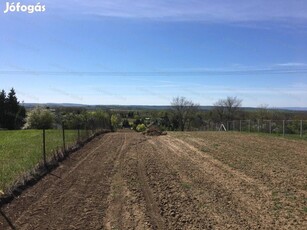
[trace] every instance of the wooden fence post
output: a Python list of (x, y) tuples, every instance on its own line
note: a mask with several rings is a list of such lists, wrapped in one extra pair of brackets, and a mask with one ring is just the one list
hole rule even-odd
[(285, 136), (285, 120), (283, 120), (283, 136)]

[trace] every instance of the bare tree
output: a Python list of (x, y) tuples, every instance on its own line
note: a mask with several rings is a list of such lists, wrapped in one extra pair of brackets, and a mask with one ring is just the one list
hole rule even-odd
[(215, 120), (221, 122), (225, 120), (226, 114), (226, 109), (224, 105), (224, 100), (221, 99), (219, 100), (215, 103), (214, 104), (213, 114), (216, 115), (212, 118)]
[(235, 116), (236, 114), (239, 110), (242, 104), (242, 100), (237, 98), (238, 97), (228, 97), (225, 99), (221, 99), (217, 101), (214, 105), (214, 110), (218, 116), (220, 121), (231, 120), (235, 119)]
[(266, 119), (270, 119), (272, 116), (272, 112), (270, 110), (268, 105), (266, 104), (262, 105), (260, 105), (257, 110), (256, 113), (257, 118), (261, 120), (262, 121)]
[(171, 104), (174, 115), (174, 116), (178, 122), (179, 128), (182, 131), (184, 131), (186, 126), (193, 118), (193, 117), (199, 109), (199, 105), (194, 103), (190, 100), (188, 100), (184, 97), (176, 97), (175, 99), (174, 97), (171, 103)]

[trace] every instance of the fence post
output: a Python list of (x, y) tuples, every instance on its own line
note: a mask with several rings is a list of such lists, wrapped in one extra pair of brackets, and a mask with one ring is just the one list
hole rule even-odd
[(63, 150), (65, 153), (66, 149), (65, 136), (65, 131), (64, 122), (62, 122), (62, 130), (63, 144)]
[(242, 130), (242, 121), (240, 119), (240, 133)]
[(285, 136), (285, 120), (283, 120), (283, 136)]
[(233, 121), (233, 131), (235, 131), (235, 121)]
[(78, 125), (78, 142), (80, 142), (80, 127)]
[(227, 121), (227, 131), (229, 131), (229, 121)]
[(248, 121), (248, 127), (249, 125), (248, 129), (250, 133), (251, 131), (251, 120)]
[(260, 122), (258, 118), (257, 122), (258, 132), (260, 132)]
[(46, 157), (46, 142), (45, 133), (45, 129), (43, 129), (43, 156), (44, 166), (46, 167), (47, 166)]
[(300, 136), (302, 139), (303, 135), (303, 120), (301, 120), (300, 123)]
[(272, 131), (272, 128), (271, 119), (269, 122), (269, 132), (271, 135)]

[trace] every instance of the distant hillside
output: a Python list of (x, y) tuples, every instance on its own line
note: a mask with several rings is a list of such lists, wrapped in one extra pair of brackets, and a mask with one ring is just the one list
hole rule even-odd
[(81, 108), (96, 109), (100, 108), (104, 109), (119, 110), (165, 110), (170, 109), (170, 106), (158, 106), (138, 105), (88, 105), (82, 104), (64, 103), (24, 103), (25, 108), (30, 109), (39, 106), (43, 107), (56, 108), (64, 107), (75, 108)]
[[(38, 106), (54, 108), (64, 107), (75, 108), (80, 108), (95, 109), (102, 108), (100, 109), (121, 110), (167, 110), (171, 109), (171, 106), (162, 106), (140, 105), (87, 105), (83, 104), (65, 103), (23, 103), (27, 110), (35, 107)], [(298, 111), (307, 111), (307, 107), (281, 107), (279, 108), (270, 108), (276, 110)], [(253, 111), (258, 109), (254, 107), (253, 107), (242, 107), (243, 110), (248, 111)], [(200, 106), (201, 110), (210, 110), (214, 107), (212, 106)]]
[(60, 107), (88, 107), (89, 105), (78, 104), (70, 103), (24, 103), (25, 108), (33, 108), (38, 106), (45, 107), (55, 108)]
[(293, 111), (307, 111), (307, 107), (282, 107), (281, 109)]

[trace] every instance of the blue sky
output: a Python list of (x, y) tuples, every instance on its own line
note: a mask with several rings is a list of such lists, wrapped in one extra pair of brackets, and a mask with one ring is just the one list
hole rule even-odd
[[(8, 91), (10, 87), (15, 87), (20, 100), (27, 102), (64, 102), (88, 104), (134, 104), (167, 105), (174, 96), (185, 96), (202, 105), (211, 105), (219, 99), (229, 96), (236, 96), (243, 99), (243, 106), (256, 106), (267, 104), (272, 107), (289, 106), (298, 106), (307, 107), (307, 1), (262, 0), (246, 1), (241, 0), (221, 1), (194, 0), (190, 1), (152, 0), (133, 1), (123, 0), (86, 1), (70, 0), (63, 1), (55, 0), (39, 1), (46, 5), (47, 11), (40, 14), (10, 13), (4, 15), (5, 1), (1, 1), (0, 22), (0, 87)], [(32, 1), (20, 1), (25, 4), (37, 3)]]

